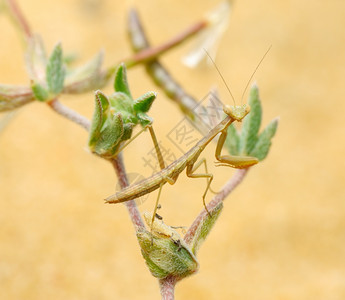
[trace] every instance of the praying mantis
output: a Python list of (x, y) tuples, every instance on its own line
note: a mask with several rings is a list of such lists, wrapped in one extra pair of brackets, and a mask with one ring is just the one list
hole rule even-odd
[[(259, 162), (258, 158), (249, 156), (241, 156), (221, 155), (222, 149), (227, 137), (227, 129), (235, 121), (241, 122), (246, 115), (250, 112), (250, 106), (246, 104), (242, 105), (225, 105), (223, 108), (226, 117), (188, 151), (182, 156), (166, 167), (165, 166), (157, 143), (155, 138), (153, 138), (161, 170), (149, 177), (135, 184), (133, 184), (110, 196), (105, 199), (106, 203), (119, 203), (129, 201), (149, 193), (159, 188), (159, 190), (153, 214), (155, 217), (158, 206), (162, 188), (167, 182), (171, 185), (175, 183), (180, 173), (186, 168), (186, 175), (191, 178), (207, 178), (207, 183), (206, 188), (202, 197), (205, 210), (209, 213), (205, 202), (205, 198), (208, 191), (213, 180), (213, 174), (208, 173), (205, 157), (197, 162), (198, 159), (205, 147), (220, 133), (215, 152), (215, 156), (217, 161), (217, 166), (228, 166), (239, 169), (251, 167)], [(251, 76), (243, 92), (242, 98), (250, 82), (258, 68), (271, 48), (270, 46), (258, 64)], [(205, 50), (218, 72), (226, 86), (233, 100), (235, 100), (225, 80), (214, 62), (206, 50)], [(194, 173), (204, 163), (206, 173)]]
[[(198, 159), (204, 149), (219, 133), (221, 134), (218, 140), (215, 155), (219, 165), (224, 166), (228, 166), (239, 169), (243, 168), (247, 168), (258, 163), (258, 159), (254, 157), (244, 156), (221, 155), (222, 148), (226, 140), (228, 127), (235, 121), (241, 122), (244, 117), (249, 113), (250, 109), (248, 104), (236, 106), (225, 105), (223, 109), (226, 116), (221, 122), (212, 129), (186, 153), (169, 165), (153, 175), (135, 184), (131, 185), (112, 195), (104, 200), (108, 203), (119, 203), (131, 200), (149, 193), (159, 188), (159, 191), (153, 216), (156, 212), (162, 187), (165, 183), (174, 184), (181, 172), (185, 169), (188, 177), (193, 178), (207, 178), (207, 185), (203, 195), (203, 203), (207, 211), (205, 200), (207, 192), (213, 179), (213, 174), (207, 173), (206, 161), (204, 158), (197, 162)], [(206, 173), (194, 173), (203, 163), (206, 169)], [(165, 165), (161, 161), (159, 165)]]
[[(162, 188), (167, 182), (171, 185), (175, 183), (180, 173), (186, 168), (186, 175), (191, 178), (207, 178), (207, 183), (206, 188), (202, 197), (204, 206), (207, 213), (209, 213), (206, 205), (205, 198), (208, 191), (213, 180), (213, 174), (208, 173), (205, 157), (197, 162), (198, 159), (205, 147), (220, 133), (215, 152), (217, 166), (228, 166), (239, 169), (251, 167), (259, 162), (258, 158), (249, 156), (243, 156), (221, 155), (222, 149), (226, 140), (228, 127), (235, 121), (241, 122), (246, 115), (250, 112), (250, 106), (246, 104), (241, 105), (225, 105), (223, 108), (226, 117), (188, 151), (182, 156), (166, 167), (162, 158), (157, 141), (153, 132), (150, 131), (156, 150), (161, 170), (149, 177), (135, 184), (133, 184), (110, 196), (105, 199), (106, 203), (119, 203), (129, 201), (149, 193), (159, 188), (158, 196), (155, 205), (153, 216), (156, 215)], [(250, 82), (258, 68), (271, 48), (271, 45), (262, 58), (252, 74), (246, 86), (242, 95), (242, 99), (245, 92)], [(218, 72), (226, 86), (233, 100), (235, 100), (225, 80), (214, 62), (206, 50), (205, 50)], [(203, 163), (205, 167), (205, 173), (194, 173)]]

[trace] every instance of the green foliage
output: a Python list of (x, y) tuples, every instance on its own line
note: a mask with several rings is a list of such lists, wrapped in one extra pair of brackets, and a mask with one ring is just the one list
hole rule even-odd
[(146, 222), (151, 229), (150, 232), (144, 229), (137, 231), (137, 236), (141, 249), (142, 254), (147, 264), (152, 275), (160, 279), (162, 279), (168, 276), (175, 276), (179, 278), (185, 277), (197, 271), (198, 267), (198, 263), (196, 258), (188, 246), (180, 236), (178, 232), (168, 225), (164, 224), (163, 220), (155, 218), (152, 224), (152, 213), (145, 211), (143, 215)]
[(272, 120), (264, 130), (259, 136), (254, 148), (250, 153), (251, 156), (257, 157), (260, 161), (264, 159), (267, 155), (269, 151), (271, 144), (271, 140), (272, 138), (275, 134), (278, 124), (279, 119), (277, 118), (273, 120)]
[[(69, 93), (79, 93), (91, 90), (97, 89), (101, 86), (103, 86), (105, 82), (104, 83), (105, 78), (101, 75), (101, 68), (104, 57), (104, 53), (105, 52), (101, 51), (95, 55), (91, 60), (80, 66), (75, 68), (67, 68), (66, 71), (64, 92)], [(67, 58), (65, 56), (64, 60)]]
[(156, 96), (155, 93), (149, 92), (141, 96), (137, 99), (134, 102), (133, 109), (138, 112), (148, 112)]
[(39, 36), (33, 36), (28, 41), (28, 49), (26, 55), (26, 62), (27, 68), (31, 82), (32, 93), (34, 98), (39, 101), (49, 101), (57, 97), (62, 93), (80, 93), (96, 89), (104, 85), (110, 74), (102, 74), (101, 67), (103, 60), (103, 51), (101, 51), (93, 58), (85, 64), (75, 68), (67, 68), (65, 64), (68, 64), (66, 57), (63, 56), (63, 52), (61, 44), (57, 44), (54, 48), (49, 58), (47, 58), (43, 43)]
[(36, 100), (43, 102), (51, 100), (62, 92), (64, 86), (65, 70), (63, 60), (63, 54), (61, 44), (57, 44), (53, 50), (51, 56), (47, 60), (42, 41), (37, 37), (36, 37), (29, 41), (29, 47), (26, 61), (28, 66), (29, 74), (32, 80), (31, 87), (33, 94)]
[(26, 68), (30, 79), (35, 82), (42, 84), (45, 83), (45, 73), (46, 69), (47, 61), (48, 60), (43, 42), (39, 35), (34, 35), (28, 39), (28, 47), (26, 52), (25, 57)]
[(257, 141), (257, 137), (259, 130), (261, 122), (262, 110), (260, 101), (259, 96), (258, 88), (255, 86), (253, 86), (250, 91), (249, 99), (248, 103), (251, 108), (249, 115), (244, 119), (242, 129), (239, 148), (240, 148), (240, 153), (245, 154), (249, 153), (253, 148)]
[(108, 97), (99, 91), (96, 91), (95, 100), (95, 109), (91, 125), (89, 141), (89, 146), (92, 152), (100, 156), (107, 158), (115, 157), (118, 153), (121, 142), (130, 139), (134, 125), (140, 124), (144, 127), (152, 123), (152, 119), (146, 114), (156, 96), (155, 92), (149, 92), (134, 100), (131, 95), (127, 80), (126, 69), (124, 64), (120, 64), (115, 73), (115, 92)]
[(239, 147), (240, 145), (240, 137), (234, 125), (234, 123), (232, 123), (228, 128), (226, 141), (225, 142), (225, 147), (229, 150), (227, 151), (233, 155), (234, 155), (238, 156), (240, 151)]
[(168, 276), (175, 276), (179, 278), (183, 278), (196, 272), (198, 268), (198, 263), (195, 257), (188, 247), (182, 245), (180, 240), (174, 240), (169, 237), (167, 237), (152, 235), (149, 231), (143, 230), (137, 232), (137, 236), (141, 249), (142, 254), (153, 276), (157, 278), (162, 279)]
[(126, 68), (124, 63), (121, 63), (118, 67), (116, 73), (115, 72), (114, 89), (116, 91), (121, 92), (125, 94), (129, 97), (131, 98), (131, 94), (129, 88), (127, 80), (126, 72)]
[(273, 120), (263, 131), (260, 135), (259, 133), (260, 125), (261, 125), (262, 111), (258, 88), (255, 84), (251, 89), (248, 104), (250, 105), (251, 109), (250, 113), (244, 119), (241, 132), (238, 132), (233, 125), (229, 127), (225, 144), (225, 146), (230, 154), (235, 155), (245, 155), (255, 157), (262, 161), (267, 155), (271, 145), (271, 140), (275, 134), (278, 124), (278, 119)]
[(48, 87), (50, 93), (57, 95), (62, 91), (64, 84), (65, 75), (65, 71), (63, 63), (63, 56), (61, 44), (60, 43), (55, 46), (55, 47), (48, 61), (46, 69), (46, 79)]
[(210, 232), (221, 213), (223, 208), (223, 204), (222, 202), (216, 206), (210, 213), (210, 215), (206, 214), (204, 218), (199, 224), (198, 228), (197, 228), (193, 239), (190, 244), (193, 254), (197, 254), (196, 253)]
[(37, 83), (33, 83), (31, 87), (32, 89), (32, 91), (36, 99), (37, 100), (43, 102), (49, 99), (49, 93), (41, 84)]

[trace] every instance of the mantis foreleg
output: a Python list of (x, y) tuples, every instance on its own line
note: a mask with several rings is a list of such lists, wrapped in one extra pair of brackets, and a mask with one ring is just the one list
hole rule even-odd
[(148, 127), (152, 140), (153, 141), (157, 156), (158, 161), (161, 169), (163, 169), (165, 168), (165, 164), (163, 158), (158, 142), (152, 126), (153, 125), (149, 125), (146, 127)]
[(257, 158), (248, 156), (237, 156), (225, 155), (221, 156), (221, 152), (224, 144), (227, 137), (227, 129), (226, 129), (221, 132), (221, 133), (220, 137), (219, 137), (216, 149), (215, 156), (219, 163), (215, 164), (218, 166), (228, 166), (239, 169), (246, 168), (247, 168), (258, 163), (259, 161)]
[[(159, 206), (159, 201), (163, 185), (163, 183), (161, 183), (156, 201), (154, 210), (152, 215), (151, 226), (151, 234), (152, 232), (152, 227), (154, 223), (153, 224), (156, 214), (157, 210)], [(153, 240), (152, 241), (153, 243)]]

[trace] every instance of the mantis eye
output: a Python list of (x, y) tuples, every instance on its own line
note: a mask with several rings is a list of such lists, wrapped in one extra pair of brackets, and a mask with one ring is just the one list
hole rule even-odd
[(223, 108), (224, 113), (228, 115), (232, 115), (233, 107), (229, 105), (225, 105)]

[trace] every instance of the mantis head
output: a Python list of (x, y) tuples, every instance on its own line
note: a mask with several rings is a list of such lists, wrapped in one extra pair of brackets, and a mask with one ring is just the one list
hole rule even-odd
[(233, 106), (229, 105), (225, 105), (223, 109), (224, 113), (228, 115), (231, 118), (237, 121), (242, 121), (242, 120), (250, 111), (250, 106), (247, 104), (243, 104), (245, 105), (237, 105)]

